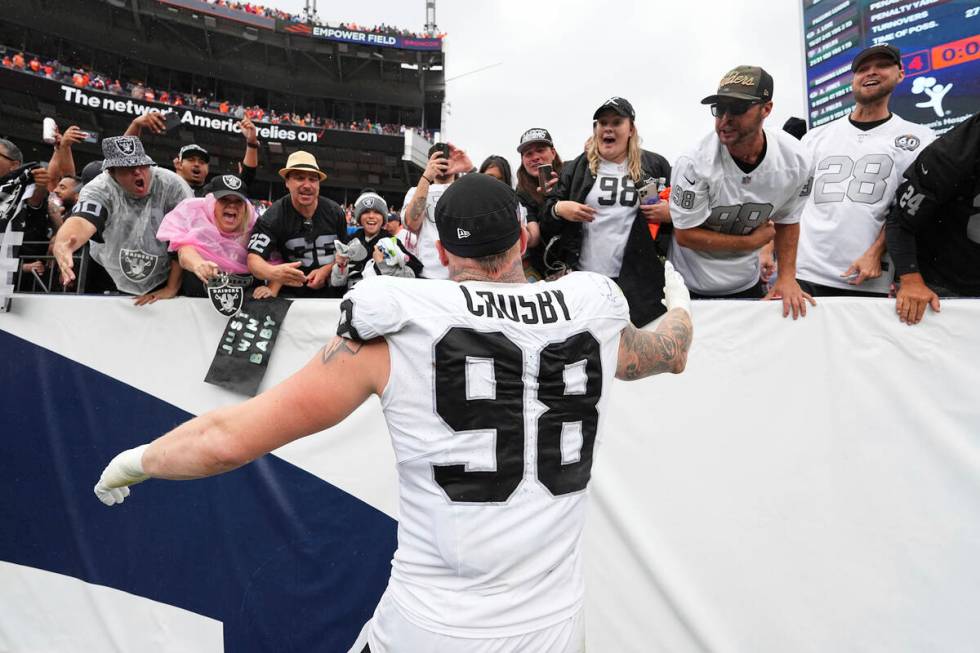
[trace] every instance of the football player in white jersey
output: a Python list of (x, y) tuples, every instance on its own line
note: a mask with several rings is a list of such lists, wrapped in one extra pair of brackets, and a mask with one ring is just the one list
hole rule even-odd
[(680, 275), (667, 265), (664, 302), (669, 310), (653, 331), (639, 331), (629, 321), (626, 299), (612, 280), (594, 273), (574, 272), (554, 282), (526, 283), (521, 258), (528, 236), (519, 222), (515, 191), (487, 175), (467, 175), (446, 190), (436, 209), (439, 254), (452, 280), (423, 281), (386, 277), (365, 279), (342, 302), (338, 336), (311, 363), (282, 384), (239, 406), (220, 409), (194, 419), (149, 444), (120, 453), (108, 464), (94, 491), (107, 506), (124, 500), (131, 484), (150, 478), (191, 479), (226, 472), (296, 439), (339, 423), (373, 393), (380, 397), (398, 463), (400, 494), (398, 541), (388, 587), (352, 652), (416, 651), (577, 653), (584, 650), (581, 540), (590, 475), (613, 377), (631, 380), (663, 372), (682, 372), (692, 337), (689, 294)]
[[(800, 288), (794, 276), (800, 215), (811, 185), (811, 159), (802, 144), (781, 130), (771, 131), (762, 127), (772, 108), (773, 78), (760, 67), (738, 66), (723, 77), (716, 93), (701, 101), (710, 105), (716, 129), (676, 162), (672, 172), (670, 213), (675, 228), (669, 259), (690, 288), (692, 297), (782, 299), (783, 315), (806, 316), (806, 302), (816, 303)], [(759, 250), (773, 240), (778, 261), (777, 278), (768, 294), (764, 293), (760, 275)]]
[(802, 140), (812, 154), (815, 167), (814, 184), (803, 213), (797, 263), (797, 277), (801, 287), (813, 296), (851, 295), (887, 297), (893, 278), (891, 261), (882, 260), (886, 249), (884, 223), (903, 172), (935, 137), (929, 128), (906, 121), (889, 111), (889, 100), (895, 88), (905, 78), (899, 50), (892, 45), (882, 44), (863, 49), (852, 61), (852, 90), (856, 105), (850, 115), (809, 132)]

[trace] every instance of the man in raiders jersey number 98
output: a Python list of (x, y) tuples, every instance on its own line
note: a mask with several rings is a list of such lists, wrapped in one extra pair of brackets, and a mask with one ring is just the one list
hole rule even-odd
[(437, 650), (571, 652), (584, 651), (581, 539), (590, 475), (612, 377), (628, 380), (684, 369), (692, 335), (689, 294), (680, 276), (667, 265), (665, 300), (668, 311), (654, 331), (639, 331), (628, 320), (628, 306), (618, 286), (602, 275), (578, 271), (553, 282), (526, 284), (521, 259), (528, 235), (519, 222), (516, 193), (487, 175), (468, 175), (447, 188), (436, 209), (439, 254), (452, 279), (427, 281), (375, 276), (358, 284), (342, 301), (338, 337), (296, 375), (248, 402), (197, 417), (151, 443), (118, 454), (105, 469), (94, 491), (106, 505), (123, 501), (130, 485), (149, 478), (191, 479), (229, 471), (291, 441), (339, 423), (373, 393), (380, 396), (398, 463), (400, 494), (398, 541), (388, 588), (352, 651), (407, 652)]
[(899, 50), (891, 45), (880, 44), (862, 50), (852, 61), (852, 91), (857, 106), (850, 115), (809, 132), (802, 140), (812, 155), (816, 167), (812, 192), (802, 215), (797, 276), (801, 286), (813, 296), (852, 295), (885, 297), (890, 289), (893, 271), (888, 261), (881, 261), (885, 251), (884, 222), (902, 174), (920, 151), (935, 138), (930, 129), (907, 121), (889, 111), (889, 98), (904, 77)]
[[(800, 215), (811, 186), (811, 159), (803, 146), (786, 132), (763, 130), (763, 122), (772, 110), (773, 79), (762, 67), (738, 66), (723, 77), (716, 93), (701, 101), (711, 105), (716, 130), (701, 140), (691, 153), (680, 157), (673, 168), (670, 213), (675, 228), (669, 259), (687, 282), (693, 297), (783, 299), (783, 315), (806, 315), (806, 303), (816, 304), (809, 295), (803, 292), (794, 277)], [(773, 239), (778, 262), (778, 278), (765, 296), (760, 276), (759, 250)]]

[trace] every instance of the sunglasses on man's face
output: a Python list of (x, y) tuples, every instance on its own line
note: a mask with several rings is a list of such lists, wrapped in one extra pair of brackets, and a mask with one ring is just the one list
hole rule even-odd
[(16, 159), (12, 158), (4, 153), (0, 151), (0, 157), (7, 160), (12, 162), (16, 162)]
[(711, 112), (714, 117), (721, 117), (725, 114), (735, 117), (743, 115), (753, 106), (760, 102), (738, 101), (740, 102), (733, 102), (717, 103), (710, 106)]

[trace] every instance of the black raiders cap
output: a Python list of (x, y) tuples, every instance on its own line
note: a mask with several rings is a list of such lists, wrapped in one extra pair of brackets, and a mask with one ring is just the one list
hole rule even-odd
[(209, 190), (214, 196), (216, 200), (227, 196), (235, 196), (244, 202), (248, 202), (247, 198), (242, 192), (244, 184), (238, 176), (227, 174), (217, 176), (210, 181), (209, 186)]
[(707, 97), (702, 100), (700, 104), (715, 104), (725, 99), (755, 102), (767, 102), (772, 100), (774, 83), (772, 77), (762, 67), (752, 66), (739, 66), (726, 73), (720, 81), (716, 94)]
[(469, 174), (451, 184), (442, 195), (435, 208), (435, 219), (440, 241), (446, 250), (458, 256), (468, 258), (478, 258), (504, 252), (519, 240), (521, 229), (517, 196), (513, 189), (489, 175)]
[(209, 162), (210, 156), (208, 152), (202, 146), (195, 144), (190, 144), (180, 148), (178, 158), (182, 160), (189, 156), (194, 155), (198, 156), (206, 162)]
[(882, 55), (888, 58), (901, 67), (901, 55), (898, 48), (889, 44), (880, 44), (863, 49), (852, 61), (851, 69), (853, 73), (867, 58), (877, 55)]
[(541, 143), (553, 148), (554, 146), (553, 140), (550, 134), (546, 129), (540, 128), (531, 128), (524, 132), (521, 136), (517, 151), (522, 154), (533, 145)]
[(635, 121), (635, 111), (630, 102), (622, 97), (615, 96), (605, 101), (594, 113), (593, 120), (597, 120), (600, 114), (606, 111), (613, 111), (619, 115)]

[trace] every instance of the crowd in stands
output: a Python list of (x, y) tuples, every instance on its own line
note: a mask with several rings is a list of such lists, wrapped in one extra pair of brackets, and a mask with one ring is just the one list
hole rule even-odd
[(321, 22), (316, 17), (312, 19), (303, 15), (290, 13), (279, 9), (266, 7), (256, 3), (233, 2), (226, 0), (204, 0), (209, 4), (224, 8), (240, 11), (254, 15), (273, 18), (289, 22), (311, 24), (326, 27), (338, 27), (342, 29), (379, 34), (416, 38), (445, 38), (445, 33), (414, 32), (406, 29), (383, 24), (372, 26), (359, 25), (355, 23), (340, 23), (336, 26)]
[(239, 119), (247, 117), (256, 122), (312, 128), (351, 131), (390, 135), (404, 134), (410, 128), (431, 142), (433, 136), (432, 132), (419, 127), (373, 121), (367, 118), (354, 121), (342, 121), (315, 115), (309, 112), (293, 112), (262, 107), (258, 105), (242, 105), (228, 100), (215, 98), (212, 92), (199, 91), (195, 93), (173, 90), (155, 89), (139, 80), (121, 81), (106, 74), (52, 59), (42, 58), (37, 55), (10, 48), (3, 48), (2, 65), (7, 68), (33, 74), (60, 82), (148, 102), (186, 108), (233, 117)]
[[(656, 153), (642, 149), (634, 107), (623, 97), (608, 98), (591, 115), (591, 133), (578, 156), (562, 161), (547, 128), (528, 128), (516, 142), (521, 161), (515, 176), (505, 156), (489, 155), (478, 170), (462, 147), (447, 143), (433, 144), (417, 184), (406, 192), (400, 216), (373, 189), (365, 189), (351, 207), (343, 207), (318, 193), (325, 176), (313, 154), (297, 149), (279, 172), (289, 193), (258, 212), (247, 202), (247, 187), (259, 166), (257, 132), (247, 114), (240, 123), (246, 146), (238, 176), (209, 177), (207, 150), (193, 143), (175, 153), (173, 173), (146, 157), (140, 138), (164, 131), (164, 120), (155, 112), (138, 117), (123, 136), (103, 139), (103, 169), (76, 182), (70, 147), (82, 137), (77, 127), (69, 127), (56, 143), (49, 167), (26, 166), (12, 142), (0, 142), (3, 170), (6, 217), (50, 238), (47, 260), (55, 259), (66, 288), (73, 284), (78, 256), (88, 256), (90, 289), (131, 294), (138, 305), (182, 294), (205, 294), (215, 276), (240, 275), (252, 296), (339, 297), (362, 278), (376, 274), (435, 279), (450, 278), (435, 226), (442, 196), (461, 176), (490, 175), (513, 191), (515, 212), (526, 229), (523, 275), (530, 281), (556, 278), (575, 270), (595, 271), (614, 280), (624, 292), (633, 322), (642, 326), (660, 315), (668, 264), (680, 273), (695, 299), (768, 299), (782, 304), (782, 316), (804, 317), (823, 296), (894, 297), (899, 318), (910, 325), (922, 320), (928, 306), (938, 312), (940, 297), (980, 296), (980, 269), (973, 200), (980, 192), (980, 113), (938, 138), (926, 127), (909, 122), (889, 111), (890, 94), (903, 79), (900, 54), (889, 45), (863, 50), (852, 62), (855, 108), (850, 115), (805, 135), (797, 119), (778, 130), (764, 124), (772, 108), (773, 78), (761, 67), (739, 66), (726, 73), (715, 92), (704, 99), (715, 126), (672, 164)], [(44, 216), (43, 200), (50, 190), (68, 210), (57, 216)], [(25, 266), (44, 264), (35, 251)], [(95, 237), (87, 254), (79, 249)]]

